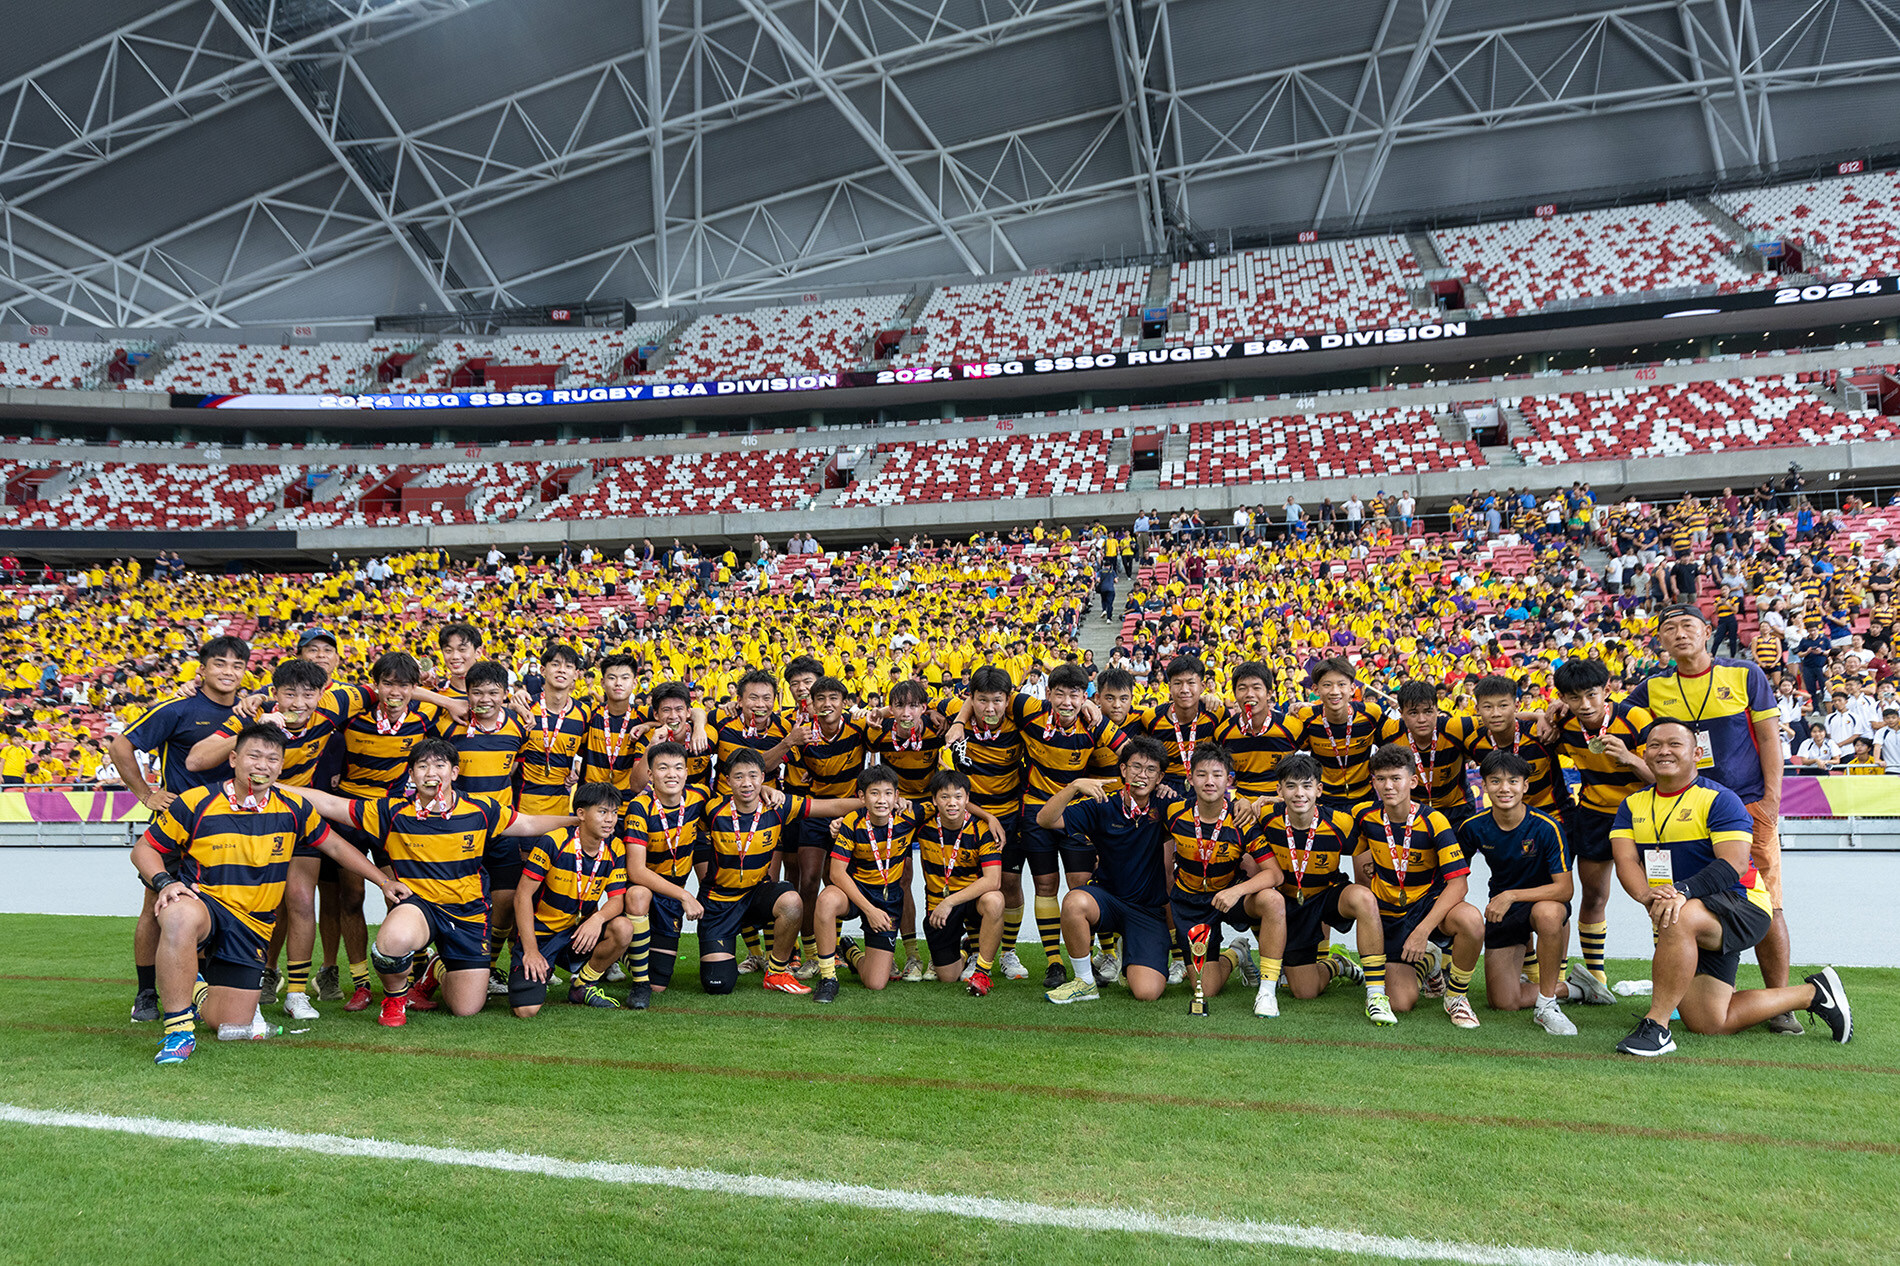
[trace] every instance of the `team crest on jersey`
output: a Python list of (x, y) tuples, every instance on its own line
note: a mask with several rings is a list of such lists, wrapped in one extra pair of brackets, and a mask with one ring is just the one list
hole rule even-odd
[(272, 857), (282, 857), (285, 847), (285, 836), (281, 834), (273, 836), (272, 843)]
[(475, 836), (471, 833), (463, 835), (463, 851), (466, 853), (472, 853), (475, 849)]
[(1725, 685), (1716, 687), (1716, 697), (1720, 700), (1732, 702), (1735, 697), (1731, 688)]

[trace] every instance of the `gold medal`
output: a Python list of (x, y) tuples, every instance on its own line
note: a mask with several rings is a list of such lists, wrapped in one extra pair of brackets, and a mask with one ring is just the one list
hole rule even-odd
[(1593, 754), (1602, 754), (1605, 750), (1605, 744), (1603, 738), (1593, 737), (1588, 740), (1587, 746), (1589, 751)]

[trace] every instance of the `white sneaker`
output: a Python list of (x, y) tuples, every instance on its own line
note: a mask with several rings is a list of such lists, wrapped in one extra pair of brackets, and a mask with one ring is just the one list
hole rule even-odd
[(605, 974), (603, 979), (609, 983), (618, 983), (626, 980), (626, 974), (620, 962), (616, 961)]
[(1098, 983), (1111, 984), (1120, 979), (1120, 968), (1118, 956), (1108, 953), (1103, 953), (1095, 956), (1091, 961)]
[(508, 985), (507, 978), (497, 967), (490, 970), (487, 990), (488, 996), (505, 996), (508, 992)]
[(795, 979), (802, 981), (809, 981), (816, 978), (819, 972), (819, 964), (816, 957), (800, 962), (793, 972)]
[(901, 977), (903, 981), (912, 983), (921, 982), (927, 979), (923, 960), (921, 955), (914, 955), (907, 958)]
[(1276, 1018), (1280, 1015), (1277, 999), (1277, 989), (1273, 984), (1263, 983), (1257, 989), (1254, 1007), (1254, 1015), (1265, 1018)]
[(1444, 1003), (1444, 1008), (1454, 1026), (1463, 1029), (1475, 1029), (1480, 1027), (1480, 1023), (1465, 994), (1447, 994)]
[(1171, 985), (1182, 984), (1185, 978), (1185, 969), (1184, 962), (1179, 959), (1171, 959), (1166, 982)]
[(306, 992), (302, 991), (288, 992), (284, 997), (283, 1008), (286, 1014), (297, 1020), (313, 1020), (319, 1018), (319, 1013), (309, 1000)]
[(965, 964), (959, 978), (959, 983), (968, 983), (973, 977), (977, 970), (977, 960), (975, 955), (971, 955), (965, 958)]
[(1014, 980), (1026, 979), (1029, 974), (1028, 970), (1021, 962), (1015, 949), (1011, 949), (1003, 952), (1000, 958), (999, 966), (1005, 979)]
[(1573, 964), (1566, 977), (1566, 983), (1574, 987), (1582, 996), (1582, 1000), (1588, 1005), (1612, 1005), (1615, 997), (1605, 983), (1598, 981), (1582, 962)]
[(1533, 1020), (1548, 1033), (1554, 1036), (1565, 1037), (1577, 1036), (1578, 1032), (1576, 1025), (1562, 1012), (1556, 999), (1540, 997), (1534, 1008)]
[(752, 974), (765, 972), (766, 962), (763, 956), (756, 954), (750, 954), (741, 961), (737, 971), (741, 974)]
[(1258, 986), (1263, 983), (1255, 955), (1255, 946), (1250, 936), (1243, 934), (1232, 943), (1232, 948), (1236, 949), (1238, 960), (1238, 972), (1243, 984), (1249, 986)]

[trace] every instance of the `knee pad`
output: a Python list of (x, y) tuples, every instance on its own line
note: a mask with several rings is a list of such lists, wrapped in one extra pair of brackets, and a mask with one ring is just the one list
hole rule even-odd
[(370, 950), (370, 956), (372, 964), (380, 974), (387, 975), (407, 974), (410, 970), (414, 956), (413, 951), (393, 956), (385, 955), (372, 943)]
[(654, 934), (651, 942), (648, 961), (649, 984), (662, 988), (670, 986), (676, 965), (679, 938), (675, 936), (665, 936)]
[(727, 960), (721, 962), (702, 964), (700, 968), (702, 987), (707, 994), (718, 995), (728, 995), (734, 992), (736, 986), (738, 973), (736, 960)]

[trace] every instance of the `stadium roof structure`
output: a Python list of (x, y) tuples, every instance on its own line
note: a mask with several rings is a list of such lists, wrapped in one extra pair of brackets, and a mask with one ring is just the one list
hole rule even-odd
[(1052, 267), (1103, 253), (1184, 254), (1238, 225), (1368, 227), (1470, 206), (1776, 173), (1821, 156), (1893, 146), (1900, 109), (1900, 4), (1892, 0), (1656, 0), (1642, 4), (1477, 0), (620, 0), (93, 0), (83, 5), (15, 5), (0, 58), (0, 321), (106, 327), (219, 327), (612, 297), (662, 309)]

